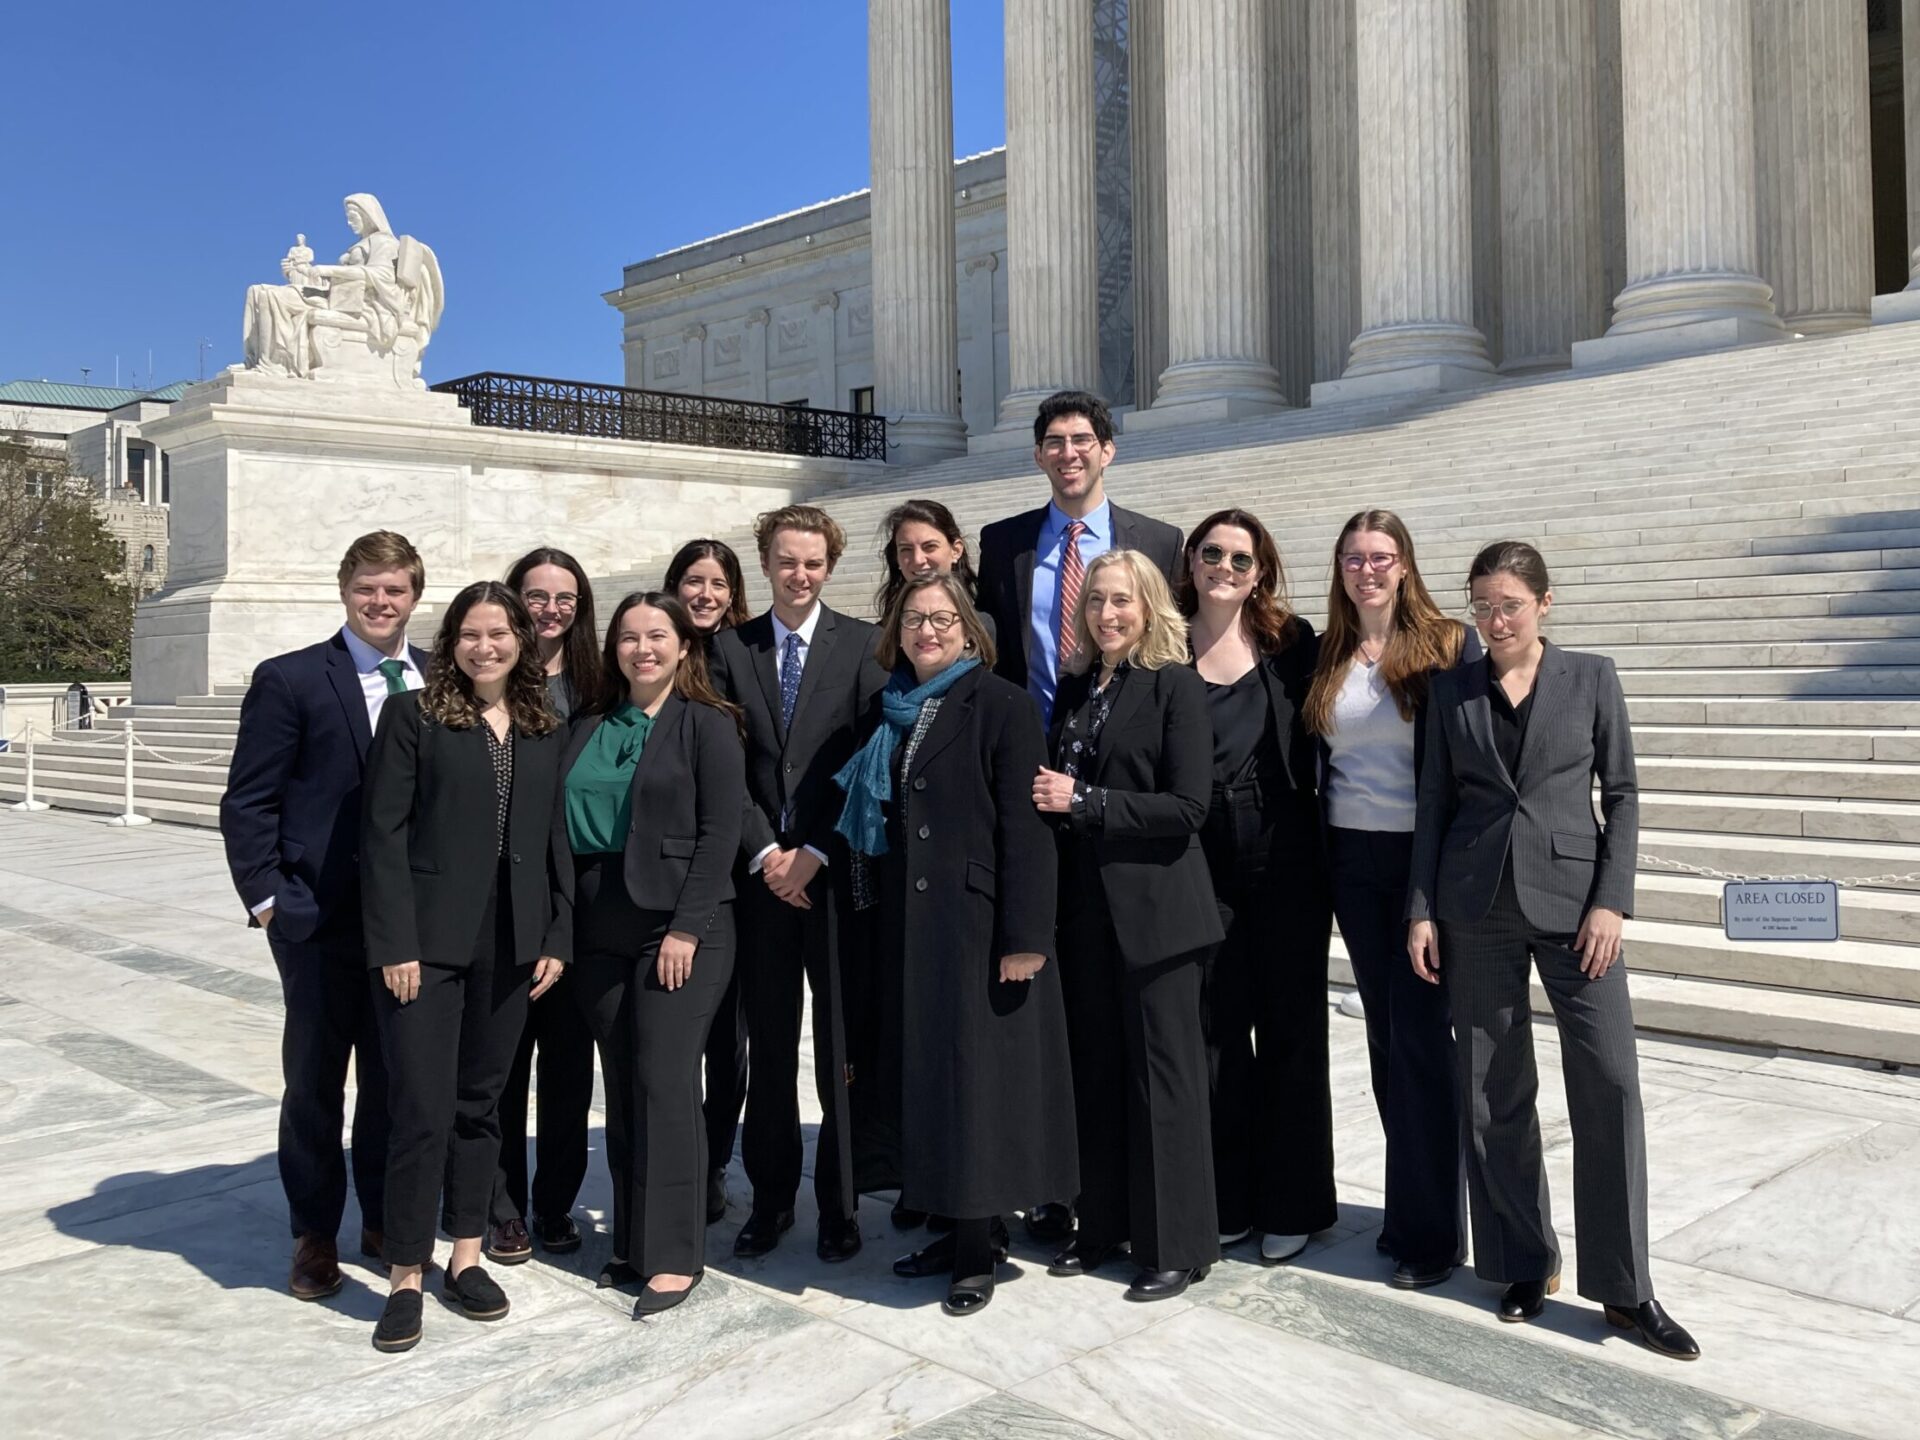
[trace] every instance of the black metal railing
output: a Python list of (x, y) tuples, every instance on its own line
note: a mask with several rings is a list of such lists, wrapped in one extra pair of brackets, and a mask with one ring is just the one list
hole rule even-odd
[(884, 461), (887, 456), (886, 422), (881, 416), (490, 372), (485, 372), (435, 384), (432, 390), (455, 395), (477, 425), (506, 429), (819, 457)]

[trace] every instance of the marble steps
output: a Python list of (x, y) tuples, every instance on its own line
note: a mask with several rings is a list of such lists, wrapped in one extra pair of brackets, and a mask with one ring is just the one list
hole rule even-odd
[(186, 696), (179, 697), (174, 704), (185, 708), (218, 712), (232, 712), (236, 717), (244, 698), (244, 689), (236, 693), (217, 693), (210, 695)]
[(1768, 762), (1768, 772), (1779, 761), (1892, 762), (1905, 765), (1920, 765), (1920, 733), (1890, 729), (1854, 728), (1820, 728), (1812, 726), (1749, 727), (1634, 723), (1633, 730), (1635, 752), (1643, 772), (1651, 759), (1691, 757)]
[(1920, 802), (1920, 765), (1877, 760), (1754, 759), (1718, 756), (1656, 756), (1643, 751), (1636, 732), (1637, 767), (1642, 795), (1652, 791), (1721, 795), (1769, 796), (1784, 799), (1815, 799), (1851, 803), (1857, 799), (1875, 802)]
[[(179, 765), (135, 757), (136, 800), (143, 813), (149, 801), (185, 801), (217, 806), (226, 787), (227, 771), (226, 763)], [(119, 800), (124, 796), (123, 760), (118, 756), (78, 755), (48, 756), (43, 754), (36, 757), (36, 790), (47, 788), (105, 794)], [(16, 759), (10, 754), (0, 756), (0, 769), (24, 786), (24, 755)]]
[[(118, 784), (104, 789), (81, 788), (62, 777), (58, 784), (36, 779), (36, 798), (59, 809), (104, 815), (119, 815), (124, 809), (123, 794)], [(144, 791), (136, 790), (136, 812), (152, 820), (209, 829), (219, 828), (218, 793), (205, 802), (170, 798), (148, 798)], [(8, 756), (0, 755), (0, 805), (23, 798), (24, 784), (21, 775), (4, 764)]]
[(1684, 619), (1614, 622), (1567, 614), (1555, 603), (1546, 630), (1557, 643), (1570, 648), (1605, 646), (1657, 647), (1688, 644), (1793, 642), (1908, 641), (1920, 637), (1920, 610), (1886, 615), (1795, 617)]
[(1629, 697), (1628, 708), (1632, 723), (1725, 727), (1748, 726), (1773, 727), (1920, 727), (1920, 702), (1889, 698), (1856, 697), (1836, 699), (1760, 697)]
[(237, 707), (230, 713), (223, 711), (201, 710), (176, 702), (172, 705), (151, 703), (130, 705), (116, 709), (112, 717), (116, 725), (130, 722), (144, 735), (149, 725), (164, 729), (170, 733), (212, 736), (231, 736), (237, 733), (239, 718)]
[(1660, 669), (1724, 670), (1737, 669), (1757, 674), (1776, 669), (1815, 670), (1837, 668), (1849, 674), (1876, 669), (1889, 670), (1920, 666), (1920, 639), (1898, 638), (1791, 640), (1776, 643), (1730, 639), (1684, 643), (1663, 643), (1644, 641), (1582, 643), (1581, 650), (1613, 658), (1617, 666), (1638, 671)]
[(1903, 698), (1920, 695), (1920, 666), (1809, 668), (1634, 668), (1630, 653), (1618, 670), (1626, 695), (1692, 698), (1771, 697), (1798, 696), (1827, 699)]
[[(1907, 590), (1845, 593), (1816, 592), (1740, 597), (1737, 605), (1704, 607), (1685, 603), (1699, 598), (1688, 592), (1661, 598), (1629, 600), (1584, 597), (1586, 587), (1555, 585), (1550, 624), (1555, 635), (1565, 635), (1575, 626), (1659, 625), (1697, 627), (1699, 638), (1744, 636), (1735, 626), (1764, 625), (1769, 636), (1786, 636), (1790, 627), (1835, 618), (1897, 618), (1905, 622), (1920, 622), (1920, 575), (1914, 575), (1915, 585)], [(1302, 613), (1324, 615), (1324, 605), (1316, 612), (1301, 602)], [(1693, 639), (1695, 631), (1680, 632)]]
[[(1920, 968), (1920, 964), (1920, 892), (1851, 888), (1843, 890), (1839, 912), (1841, 938), (1846, 941), (1862, 941), (1902, 947), (1909, 965)], [(1708, 927), (1719, 935), (1724, 881), (1678, 873), (1640, 870), (1636, 877), (1635, 923), (1655, 921), (1672, 922), (1675, 926)], [(1807, 942), (1819, 954), (1827, 947), (1819, 942)], [(1920, 992), (1897, 996), (1906, 1000), (1920, 1000)], [(1844, 987), (1824, 985), (1813, 988), (1836, 989)]]
[[(1920, 804), (1895, 800), (1832, 799), (1790, 794), (1656, 790), (1643, 784), (1640, 796), (1641, 824), (1651, 828), (1709, 833), (1723, 838), (1763, 836), (1864, 841), (1920, 845)], [(1710, 762), (1653, 762), (1649, 765), (1661, 774), (1668, 763), (1691, 764), (1699, 774)]]

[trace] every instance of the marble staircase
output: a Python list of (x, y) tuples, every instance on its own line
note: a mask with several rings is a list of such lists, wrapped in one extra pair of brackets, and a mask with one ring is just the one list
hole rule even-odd
[[(137, 812), (155, 820), (216, 828), (245, 685), (221, 685), (212, 695), (182, 697), (172, 704), (129, 704), (115, 707), (90, 731), (61, 731), (36, 739), (36, 798), (58, 808), (112, 815), (124, 810), (124, 732), (131, 727), (138, 740), (157, 754), (136, 746), (134, 769)], [(25, 748), (18, 745), (0, 756), (0, 805), (24, 796)]]

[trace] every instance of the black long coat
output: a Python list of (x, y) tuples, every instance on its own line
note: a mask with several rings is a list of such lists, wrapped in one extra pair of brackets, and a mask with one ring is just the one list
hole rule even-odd
[[(899, 1173), (904, 1204), (960, 1218), (996, 1215), (1029, 1205), (1039, 1196), (1072, 1196), (1080, 1189), (1071, 1068), (1055, 942), (1056, 866), (1051, 833), (1032, 803), (1032, 780), (1046, 753), (1037, 714), (1024, 690), (982, 669), (967, 674), (946, 694), (888, 810), (889, 849), (879, 866), (883, 936), (877, 963), (898, 970), (876, 978), (898, 1001), (883, 1005), (878, 1022), (898, 1028), (880, 1047), (899, 1066)], [(998, 975), (1002, 956), (1037, 952), (1048, 961), (1030, 982), (1002, 983)]]

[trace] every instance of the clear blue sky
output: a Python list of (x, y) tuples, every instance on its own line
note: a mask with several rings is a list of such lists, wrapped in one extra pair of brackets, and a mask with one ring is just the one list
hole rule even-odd
[[(196, 375), (196, 341), (210, 338), (207, 373), (239, 360), (244, 286), (279, 279), (277, 263), (298, 231), (328, 261), (351, 244), (339, 200), (355, 190), (376, 193), (395, 227), (434, 246), (446, 276), (449, 309), (426, 359), (430, 381), (488, 368), (572, 378), (619, 379), (619, 317), (599, 296), (619, 283), (621, 265), (753, 220), (866, 186), (868, 173), (865, 0), (478, 0), (337, 7), (212, 0), (168, 5), (105, 2), (9, 6), (0, 124), (8, 153), (0, 223), (0, 377), (112, 382), (117, 353), (122, 384), (168, 381)], [(955, 146), (960, 155), (1004, 143), (1002, 19), (999, 0), (954, 0)]]

